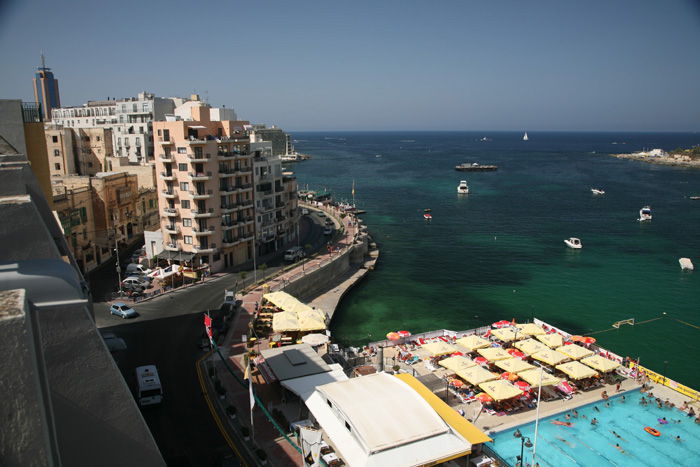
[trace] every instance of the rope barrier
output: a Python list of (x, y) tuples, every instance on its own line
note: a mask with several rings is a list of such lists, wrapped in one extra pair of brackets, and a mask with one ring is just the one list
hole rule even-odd
[[(663, 319), (670, 319), (691, 327), (700, 330), (700, 326), (695, 325), (678, 319), (665, 316), (659, 317), (635, 323), (634, 326), (648, 323)], [(585, 334), (588, 335), (598, 334), (610, 331), (616, 330), (618, 329), (614, 327), (610, 327), (612, 328), (596, 331), (591, 332)]]

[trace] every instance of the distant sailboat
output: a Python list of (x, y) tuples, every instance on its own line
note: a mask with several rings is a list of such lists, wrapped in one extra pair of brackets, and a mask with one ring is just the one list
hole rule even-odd
[(525, 132), (523, 139), (524, 141), (528, 141), (529, 140), (527, 132)]

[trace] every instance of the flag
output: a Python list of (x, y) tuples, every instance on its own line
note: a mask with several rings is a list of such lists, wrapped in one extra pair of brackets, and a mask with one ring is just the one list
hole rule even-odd
[[(249, 393), (250, 401), (251, 419), (252, 421), (252, 411), (254, 407), (255, 403), (255, 398), (254, 398), (252, 382), (252, 378), (249, 378)], [(246, 369), (246, 373), (250, 373), (249, 372), (250, 363), (249, 362)]]
[(184, 269), (184, 265), (182, 264), (181, 263), (178, 269), (178, 273), (182, 273), (183, 269)]
[(302, 454), (304, 461), (304, 466), (309, 467), (318, 467), (319, 465), (322, 436), (320, 431), (311, 429), (306, 427), (300, 427), (299, 430), (302, 448)]
[(205, 314), (204, 319), (204, 323), (206, 328), (210, 328), (211, 326), (212, 321), (208, 314)]

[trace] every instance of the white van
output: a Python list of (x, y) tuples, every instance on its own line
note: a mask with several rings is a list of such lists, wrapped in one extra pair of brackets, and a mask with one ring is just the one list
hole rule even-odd
[(139, 405), (144, 406), (158, 404), (162, 403), (163, 399), (162, 389), (157, 369), (155, 365), (148, 365), (144, 366), (136, 367), (137, 389), (137, 398)]
[(289, 249), (285, 252), (284, 259), (287, 261), (291, 261), (295, 262), (303, 258), (304, 256), (304, 252), (301, 246), (296, 246)]

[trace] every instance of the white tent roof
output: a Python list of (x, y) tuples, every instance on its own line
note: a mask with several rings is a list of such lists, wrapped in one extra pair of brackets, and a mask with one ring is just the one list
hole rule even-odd
[(315, 390), (317, 386), (323, 385), (339, 381), (344, 381), (348, 379), (343, 370), (342, 365), (338, 364), (329, 365), (331, 371), (287, 380), (281, 382), (282, 385), (300, 397), (304, 401), (308, 400)]
[(470, 452), (471, 444), (442, 419), (426, 400), (399, 378), (382, 373), (355, 378), (318, 387), (305, 403), (338, 450), (339, 455), (348, 465), (377, 466), (415, 466), (434, 463), (447, 458)]

